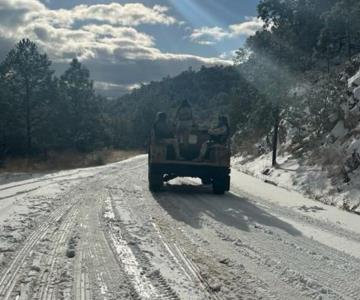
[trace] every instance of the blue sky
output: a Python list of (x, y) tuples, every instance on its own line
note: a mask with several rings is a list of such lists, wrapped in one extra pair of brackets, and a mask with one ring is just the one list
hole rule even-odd
[(258, 0), (123, 0), (116, 1), (102, 0), (0, 0), (0, 58), (20, 38), (28, 37), (38, 43), (39, 47), (51, 57), (58, 72), (63, 71), (71, 58), (76, 56), (90, 69), (97, 88), (102, 93), (114, 96), (125, 92), (141, 83), (158, 80), (167, 75), (175, 75), (191, 66), (196, 68), (202, 65), (225, 64), (231, 61), (233, 51), (242, 46), (247, 37), (261, 28), (262, 22), (256, 18), (256, 8)]

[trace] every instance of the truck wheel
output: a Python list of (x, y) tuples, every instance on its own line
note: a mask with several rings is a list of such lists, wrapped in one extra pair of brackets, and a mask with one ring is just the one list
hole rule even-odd
[(149, 190), (152, 192), (159, 192), (163, 185), (163, 176), (160, 174), (154, 172), (150, 170), (148, 175), (149, 185)]
[(230, 176), (225, 176), (227, 177), (222, 177), (214, 178), (213, 181), (213, 190), (214, 194), (222, 195), (226, 192), (224, 191), (229, 191), (230, 187)]

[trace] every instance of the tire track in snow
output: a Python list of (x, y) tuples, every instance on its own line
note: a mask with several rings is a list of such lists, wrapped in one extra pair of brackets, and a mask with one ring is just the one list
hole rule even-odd
[[(165, 254), (167, 264), (172, 267), (171, 272), (175, 277), (179, 271), (173, 272), (173, 270), (181, 270), (181, 276), (182, 280), (177, 282), (177, 287), (186, 285), (190, 290), (184, 292), (180, 287), (179, 291), (184, 299), (192, 299), (193, 296), (197, 299), (211, 299), (224, 297), (226, 299), (237, 299), (237, 295), (241, 295), (246, 298), (251, 299), (268, 299), (268, 297), (261, 296), (266, 294), (267, 290), (263, 283), (253, 277), (242, 269), (238, 270), (221, 264), (214, 255), (214, 253), (207, 253), (207, 247), (201, 242), (197, 242), (197, 237), (193, 238), (179, 228), (181, 222), (178, 223), (179, 218), (166, 214), (160, 204), (159, 197), (163, 197), (164, 193), (155, 194), (157, 198), (147, 190), (147, 181), (144, 175), (146, 168), (132, 171), (130, 176), (123, 178), (120, 174), (109, 190), (111, 191), (113, 203), (118, 208), (114, 211), (120, 213), (125, 219), (124, 226), (129, 227), (136, 236), (143, 233), (147, 236), (146, 240), (152, 239), (151, 243), (144, 246), (152, 248), (152, 243), (159, 243), (160, 248), (156, 247), (155, 251)], [(170, 246), (172, 254), (169, 255), (169, 251), (163, 244), (155, 230), (148, 227), (150, 221), (150, 227), (153, 227), (150, 220), (154, 220), (154, 223), (161, 225), (161, 231), (165, 228), (164, 237)], [(178, 196), (170, 195), (175, 198), (164, 199), (164, 204), (169, 200), (178, 202), (180, 206), (184, 196), (184, 193)], [(193, 268), (202, 270), (200, 272), (202, 279), (197, 278)], [(259, 286), (261, 290), (260, 295), (255, 291)], [(198, 284), (199, 280), (205, 280), (202, 285)], [(136, 227), (140, 230), (138, 234)], [(161, 268), (166, 272), (166, 268)], [(172, 280), (170, 275), (168, 280)], [(195, 198), (197, 194), (193, 194)]]
[[(201, 202), (196, 204), (204, 207), (208, 207), (208, 211), (218, 211), (222, 218), (227, 219), (229, 223), (233, 222), (233, 226), (227, 226), (206, 215), (204, 218), (207, 227), (212, 229), (221, 239), (227, 239), (233, 243), (237, 252), (246, 258), (256, 263), (259, 267), (267, 269), (282, 281), (296, 289), (303, 294), (310, 298), (326, 297), (326, 299), (356, 299), (360, 293), (360, 286), (352, 284), (360, 277), (360, 268), (343, 265), (347, 261), (352, 261), (356, 266), (360, 267), (359, 261), (345, 254), (323, 245), (313, 240), (301, 236), (295, 237), (269, 225), (258, 224), (253, 221), (249, 222), (252, 234), (247, 238), (246, 235), (240, 241), (237, 236), (236, 223), (236, 210), (224, 210), (224, 203), (221, 203), (203, 198), (201, 198)], [(235, 202), (234, 198), (231, 194), (222, 201)], [(246, 204), (241, 204), (240, 200), (236, 200), (242, 205), (246, 206)], [(323, 254), (318, 258), (316, 254)]]
[(113, 252), (109, 246), (104, 231), (106, 229), (101, 222), (103, 196), (102, 191), (99, 185), (95, 184), (97, 192), (87, 191), (89, 193), (81, 196), (85, 198), (82, 202), (80, 214), (78, 221), (79, 225), (78, 233), (81, 238), (77, 248), (77, 253), (80, 253), (75, 257), (74, 280), (74, 290), (73, 292), (75, 300), (101, 299), (137, 299), (137, 295), (132, 286), (132, 283), (116, 259)]
[(105, 225), (109, 230), (108, 239), (112, 246), (113, 250), (116, 254), (125, 271), (131, 280), (136, 291), (141, 299), (164, 299), (175, 300), (179, 299), (178, 295), (175, 293), (162, 276), (160, 272), (153, 267), (145, 255), (132, 240), (131, 236), (127, 231), (126, 227), (121, 221), (117, 212), (114, 208), (111, 192), (109, 192), (109, 198), (105, 201), (104, 214), (103, 212)]
[(192, 260), (187, 257), (186, 253), (183, 248), (175, 243), (171, 244), (167, 243), (163, 236), (159, 227), (154, 223), (152, 223), (153, 226), (165, 248), (181, 270), (185, 273), (189, 280), (196, 282), (201, 290), (202, 290), (207, 299), (221, 299), (221, 297), (215, 294), (211, 289), (210, 283), (202, 276), (199, 268)]
[[(26, 297), (24, 293), (31, 294), (35, 291), (23, 289), (24, 284), (19, 284), (23, 279), (31, 270), (30, 264), (34, 253), (39, 254), (42, 250), (36, 248), (47, 236), (53, 234), (53, 245), (50, 245), (50, 254), (46, 261), (49, 268), (45, 268), (47, 271), (41, 270), (44, 265), (40, 265), (40, 272), (37, 276), (32, 275), (35, 281), (30, 283), (25, 283), (25, 285), (33, 285), (39, 283), (39, 286), (31, 286), (36, 289), (32, 299), (51, 299), (58, 298), (58, 292), (65, 293), (69, 300), (70, 295), (65, 291), (60, 291), (53, 286), (59, 281), (56, 275), (57, 262), (58, 258), (65, 255), (59, 250), (66, 239), (66, 231), (70, 229), (72, 224), (62, 219), (68, 212), (72, 210), (72, 206), (78, 199), (77, 194), (81, 194), (90, 183), (84, 181), (84, 178), (90, 178), (97, 174), (100, 176), (107, 174), (115, 174), (118, 169), (112, 166), (109, 173), (109, 167), (101, 168), (102, 172), (92, 172), (89, 176), (74, 178), (74, 180), (79, 180), (82, 184), (71, 188), (68, 192), (61, 194), (62, 206), (56, 209), (22, 242), (9, 264), (0, 275), (0, 299), (4, 300), (18, 298)], [(69, 175), (58, 176), (60, 180), (55, 180), (55, 177), (49, 178), (45, 178), (43, 183), (39, 179), (37, 186), (32, 189), (28, 189), (20, 191), (16, 191), (16, 189), (33, 185), (35, 181), (3, 187), (2, 190), (9, 191), (10, 194), (0, 199), (4, 199), (24, 194), (24, 195), (53, 184), (57, 184), (63, 181), (69, 181), (69, 179), (61, 179)], [(91, 299), (86, 291), (85, 296), (81, 295), (81, 299)], [(61, 235), (57, 232), (58, 226), (64, 230)], [(89, 290), (89, 279), (87, 279), (86, 284), (85, 290)], [(72, 197), (66, 201), (62, 200), (65, 196), (67, 199), (72, 192)], [(139, 167), (145, 165), (142, 160)], [(69, 215), (74, 216), (75, 210)], [(70, 177), (75, 174), (71, 172)], [(81, 173), (80, 170), (75, 173)]]
[[(329, 298), (340, 299), (355, 299), (360, 298), (360, 284), (355, 284), (360, 276), (360, 260), (352, 256), (322, 244), (312, 239), (302, 236), (295, 238), (290, 235), (285, 235), (279, 232), (273, 230), (267, 226), (255, 225), (254, 229), (265, 236), (265, 240), (279, 245), (277, 248), (282, 249), (283, 254), (281, 258), (288, 267), (283, 270), (283, 273), (289, 275), (289, 279), (283, 278), (292, 284), (302, 286), (320, 297), (324, 294)], [(301, 224), (317, 228), (320, 232), (331, 232), (331, 234), (344, 237), (350, 240), (359, 242), (359, 234), (344, 229), (332, 223), (304, 215), (295, 211), (257, 198), (258, 205), (266, 205), (267, 209), (275, 213), (285, 220), (291, 220)], [(271, 255), (267, 255), (264, 259), (273, 265), (279, 264), (273, 261)], [(253, 250), (264, 256), (265, 252), (257, 247), (253, 247)], [(274, 247), (268, 246), (275, 258)], [(236, 193), (242, 193), (237, 189), (235, 189)], [(258, 245), (262, 244), (258, 241)]]
[[(167, 240), (154, 220), (149, 222), (150, 215), (146, 213), (146, 208), (147, 204), (143, 203), (138, 206), (137, 202), (142, 200), (143, 196), (136, 186), (127, 180), (133, 178), (133, 176), (127, 176), (126, 179), (119, 177), (115, 184), (108, 187), (110, 195), (105, 208), (104, 216), (113, 219), (122, 220), (119, 221), (126, 230), (125, 239), (131, 241), (138, 241), (142, 244), (141, 248), (132, 246), (135, 253), (143, 252), (142, 256), (146, 263), (159, 268), (159, 273), (165, 274), (167, 279), (180, 295), (180, 299), (216, 299), (216, 294), (205, 286), (205, 279), (198, 273), (194, 275), (194, 270), (184, 258), (186, 255), (184, 251), (180, 252), (178, 247), (175, 248), (173, 239)], [(136, 237), (140, 234), (137, 229), (144, 233), (147, 238), (142, 242)], [(152, 262), (156, 257), (161, 260), (161, 265)], [(134, 187), (135, 190), (118, 187), (119, 181), (122, 187)], [(110, 201), (114, 209), (105, 209), (110, 206)], [(152, 249), (155, 244), (158, 246)], [(118, 218), (115, 217), (114, 210)], [(143, 210), (145, 207), (145, 215)], [(153, 251), (155, 251), (155, 257)]]
[(70, 237), (74, 223), (76, 217), (78, 213), (78, 208), (76, 204), (64, 217), (59, 227), (49, 239), (51, 243), (52, 248), (49, 254), (44, 255), (45, 257), (45, 262), (42, 262), (42, 266), (43, 270), (38, 281), (39, 290), (33, 295), (34, 299), (42, 299), (46, 300), (57, 299), (59, 298), (59, 288), (57, 282), (60, 278), (62, 269), (60, 264), (64, 263), (67, 244), (66, 242)]
[(9, 267), (5, 270), (0, 279), (0, 296), (3, 297), (3, 300), (12, 299), (14, 290), (17, 284), (23, 268), (25, 268), (28, 257), (30, 256), (32, 251), (39, 241), (41, 241), (47, 234), (49, 230), (53, 224), (59, 222), (64, 215), (71, 209), (71, 205), (66, 205), (55, 210), (43, 224), (28, 237), (21, 249), (20, 249), (12, 260)]

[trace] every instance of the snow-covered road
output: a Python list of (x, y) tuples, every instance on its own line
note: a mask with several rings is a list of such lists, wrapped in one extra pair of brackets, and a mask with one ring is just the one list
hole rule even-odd
[(221, 196), (213, 195), (210, 187), (200, 186), (195, 179), (175, 179), (158, 194), (151, 194), (147, 187), (147, 157), (140, 156), (126, 161), (101, 167), (45, 174), (0, 176), (0, 299), (233, 299), (360, 299), (360, 216), (304, 198), (298, 194), (270, 185), (234, 170), (232, 176), (233, 181), (231, 193)]

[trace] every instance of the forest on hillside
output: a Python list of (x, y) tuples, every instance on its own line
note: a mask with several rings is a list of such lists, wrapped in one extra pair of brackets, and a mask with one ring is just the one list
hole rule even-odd
[(14, 49), (10, 51), (6, 58), (0, 65), (0, 141), (2, 156), (9, 155), (24, 155), (45, 154), (49, 150), (76, 149), (80, 151), (90, 151), (97, 148), (102, 147), (108, 143), (108, 137), (106, 133), (106, 118), (103, 112), (105, 99), (95, 94), (89, 72), (77, 59), (73, 60), (64, 74), (57, 78), (51, 68), (51, 62), (46, 54), (40, 54), (36, 44), (25, 38), (17, 44)]
[(138, 146), (142, 144), (155, 114), (159, 109), (172, 112), (181, 100), (187, 99), (192, 103), (200, 123), (214, 118), (217, 113), (224, 113), (230, 116), (235, 151), (239, 151), (242, 146), (255, 145), (262, 137), (271, 145), (275, 126), (294, 132), (293, 141), (311, 144), (320, 141), (332, 128), (341, 115), (330, 119), (331, 114), (339, 113), (339, 108), (348, 94), (346, 80), (355, 74), (359, 68), (360, 38), (360, 2), (351, 0), (291, 0), (287, 1), (275, 0), (262, 0), (258, 7), (258, 17), (264, 21), (264, 28), (248, 38), (245, 45), (234, 54), (234, 66), (224, 67), (203, 68), (199, 71), (188, 70), (174, 78), (166, 78), (160, 82), (153, 82), (114, 102), (112, 112), (119, 116), (123, 115), (121, 127), (124, 132), (122, 137), (129, 140), (123, 142)]
[[(318, 141), (332, 129), (334, 125), (342, 117), (339, 107), (347, 96), (346, 80), (358, 71), (360, 64), (360, 2), (355, 0), (262, 0), (258, 7), (258, 17), (264, 21), (264, 28), (248, 39), (245, 45), (236, 52), (233, 66), (203, 67), (199, 70), (187, 70), (173, 78), (168, 77), (159, 82), (151, 82), (116, 100), (108, 100), (95, 93), (89, 71), (75, 58), (61, 77), (54, 76), (49, 58), (39, 50), (35, 44), (28, 40), (21, 40), (0, 65), (0, 155), (20, 155), (45, 153), (50, 150), (60, 150), (73, 149), (85, 152), (105, 147), (124, 148), (141, 148), (145, 146), (151, 125), (157, 111), (165, 111), (171, 114), (182, 100), (187, 99), (192, 103), (198, 122), (207, 124), (220, 113), (229, 115), (237, 151), (245, 145), (252, 145), (262, 138), (270, 140), (275, 126), (281, 126), (294, 132), (293, 141), (311, 144)], [(349, 126), (356, 127), (359, 122), (353, 122)], [(329, 118), (334, 114), (339, 114), (334, 118)]]
[[(174, 78), (167, 78), (160, 82), (154, 82), (116, 100), (108, 99), (96, 94), (89, 70), (75, 58), (69, 65), (68, 69), (59, 77), (55, 76), (54, 71), (51, 67), (51, 62), (46, 54), (42, 54), (34, 42), (24, 39), (19, 42), (0, 65), (0, 156), (42, 156), (46, 158), (48, 151), (58, 151), (71, 150), (85, 153), (104, 148), (127, 149), (145, 149), (150, 129), (157, 111), (166, 111), (177, 106), (179, 101), (187, 99), (194, 104), (198, 110), (206, 107), (218, 110), (222, 107), (227, 111), (227, 91), (231, 90), (239, 84), (240, 76), (233, 67), (223, 67), (203, 68), (197, 72), (189, 70)], [(203, 117), (207, 117), (206, 109)]]

